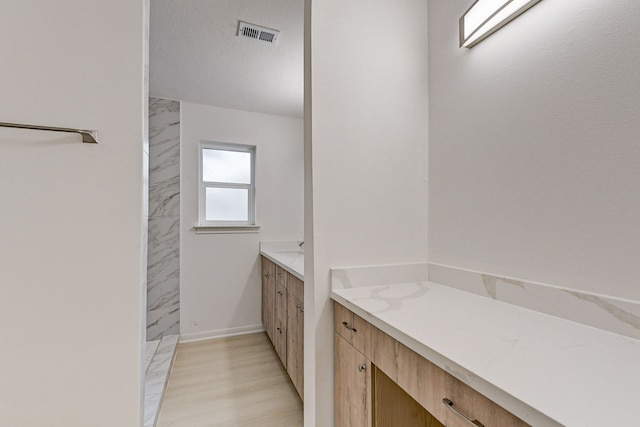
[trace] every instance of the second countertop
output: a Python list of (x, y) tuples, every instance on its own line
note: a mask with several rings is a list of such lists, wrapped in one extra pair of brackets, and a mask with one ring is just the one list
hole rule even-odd
[(304, 250), (300, 247), (300, 242), (290, 241), (286, 242), (260, 242), (260, 254), (278, 265), (288, 271), (300, 280), (304, 281)]
[(640, 341), (598, 329), (430, 282), (423, 281), (399, 284), (333, 289), (331, 297), (359, 316), (524, 420), (535, 426), (636, 426), (640, 413), (637, 403), (637, 392), (640, 388)]

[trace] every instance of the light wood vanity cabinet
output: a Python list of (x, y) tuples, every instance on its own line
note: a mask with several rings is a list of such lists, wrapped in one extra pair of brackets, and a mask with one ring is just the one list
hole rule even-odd
[[(336, 303), (335, 310), (336, 347), (335, 352), (335, 401), (336, 427), (349, 427), (353, 425), (372, 427), (416, 426), (431, 427), (444, 425), (448, 427), (468, 427), (472, 425), (491, 427), (524, 427), (529, 425), (396, 340)], [(345, 397), (345, 390), (353, 391), (358, 397), (364, 382), (368, 381), (366, 398), (356, 400)], [(365, 424), (351, 424), (350, 414), (362, 412), (371, 415)], [(366, 380), (357, 376), (352, 365), (356, 363), (367, 366)], [(346, 345), (367, 360), (356, 359), (346, 349)], [(394, 391), (393, 384), (397, 385), (403, 392)]]
[(299, 395), (303, 399), (303, 383), (304, 313), (304, 285), (302, 281), (268, 259), (262, 256), (262, 318), (265, 329), (283, 365), (286, 369)]

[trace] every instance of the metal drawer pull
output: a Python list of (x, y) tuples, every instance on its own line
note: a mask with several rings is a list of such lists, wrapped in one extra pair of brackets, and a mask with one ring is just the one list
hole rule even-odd
[(485, 427), (482, 423), (477, 420), (472, 420), (465, 415), (457, 409), (454, 407), (454, 403), (449, 399), (447, 398), (443, 398), (442, 400), (443, 404), (444, 404), (450, 408), (455, 414), (459, 416), (465, 420), (471, 425), (478, 427)]
[(358, 368), (359, 372), (362, 372), (366, 370), (366, 366), (365, 364), (362, 364), (358, 365)]
[(284, 294), (280, 291), (277, 291), (277, 294), (281, 296)]
[(264, 277), (268, 279), (270, 278), (270, 273), (268, 272), (264, 274)]
[(354, 328), (348, 325), (349, 324), (345, 321), (346, 322), (342, 322), (343, 326), (349, 330), (353, 332), (357, 332), (358, 331)]

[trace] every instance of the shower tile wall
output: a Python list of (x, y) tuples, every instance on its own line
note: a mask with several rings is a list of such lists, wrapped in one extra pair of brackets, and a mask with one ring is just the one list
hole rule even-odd
[(170, 334), (179, 334), (179, 277), (180, 181), (180, 102), (150, 97), (149, 102), (149, 207), (147, 293), (147, 340), (151, 341)]

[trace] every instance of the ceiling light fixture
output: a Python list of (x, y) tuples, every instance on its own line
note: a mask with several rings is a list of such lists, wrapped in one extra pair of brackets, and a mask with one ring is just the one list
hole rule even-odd
[(460, 47), (465, 47), (470, 48), (498, 30), (541, 0), (476, 0), (460, 19), (459, 23), (460, 31)]

